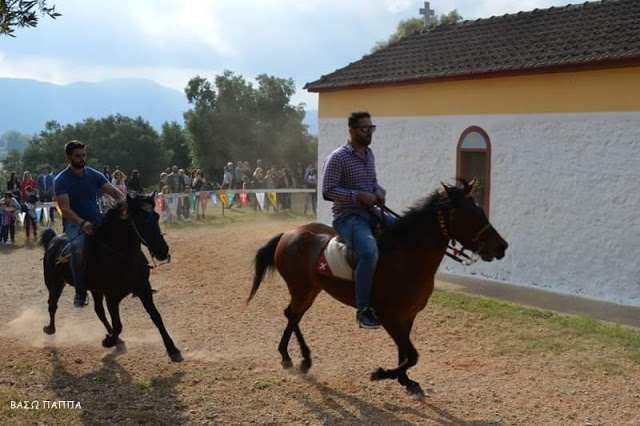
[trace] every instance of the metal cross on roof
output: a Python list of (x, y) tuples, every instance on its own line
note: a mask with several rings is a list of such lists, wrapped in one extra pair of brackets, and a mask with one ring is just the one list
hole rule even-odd
[(430, 25), (430, 18), (431, 16), (435, 16), (435, 11), (430, 9), (430, 2), (424, 2), (424, 8), (420, 8), (419, 12), (420, 14), (424, 15), (424, 25), (427, 29)]

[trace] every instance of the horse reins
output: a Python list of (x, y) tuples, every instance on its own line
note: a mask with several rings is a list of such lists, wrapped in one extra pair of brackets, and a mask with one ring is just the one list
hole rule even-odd
[[(444, 254), (457, 262), (467, 266), (471, 265), (477, 262), (478, 258), (469, 256), (464, 252), (465, 250), (464, 245), (461, 250), (455, 247), (456, 241), (450, 233), (447, 227), (447, 222), (444, 216), (443, 210), (439, 209), (437, 213), (437, 217), (439, 228), (441, 233), (447, 240), (447, 247)], [(476, 235), (472, 241), (475, 243), (485, 231), (491, 227), (491, 223), (487, 223)], [(401, 217), (385, 205), (382, 205), (381, 208), (397, 218)], [(452, 208), (448, 218), (451, 224), (453, 220), (454, 210)]]

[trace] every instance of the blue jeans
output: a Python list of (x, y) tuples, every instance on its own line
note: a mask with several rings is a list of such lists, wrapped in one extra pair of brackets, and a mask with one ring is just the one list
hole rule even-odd
[(80, 229), (80, 225), (65, 220), (64, 229), (71, 248), (71, 270), (76, 290), (86, 290), (85, 273), (85, 256), (86, 234)]
[[(376, 270), (378, 259), (378, 248), (375, 238), (372, 234), (372, 225), (379, 221), (376, 219), (369, 220), (357, 215), (350, 215), (333, 221), (333, 226), (342, 239), (358, 255), (358, 262), (355, 271), (355, 290), (356, 308), (360, 310), (371, 307), (371, 299), (374, 275)], [(385, 214), (385, 220), (387, 224), (393, 223), (395, 219), (390, 216)]]

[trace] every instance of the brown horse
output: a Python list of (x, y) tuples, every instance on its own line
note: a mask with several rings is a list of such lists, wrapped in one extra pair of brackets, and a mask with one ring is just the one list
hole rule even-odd
[[(396, 379), (412, 394), (423, 395), (420, 384), (407, 378), (407, 370), (417, 363), (418, 354), (410, 339), (410, 334), (415, 317), (426, 305), (434, 287), (434, 276), (451, 241), (458, 241), (462, 247), (475, 253), (486, 261), (503, 258), (508, 244), (491, 225), (482, 209), (471, 196), (473, 186), (462, 180), (458, 186), (443, 186), (445, 191), (435, 192), (427, 199), (413, 207), (384, 231), (378, 240), (379, 260), (374, 280), (373, 305), (382, 324), (398, 347), (399, 363), (397, 368), (388, 370), (380, 368), (372, 374), (371, 380)], [(323, 289), (340, 302), (355, 307), (354, 287), (343, 280), (316, 274), (315, 266), (326, 241), (337, 234), (332, 227), (318, 223), (311, 223), (276, 236), (256, 252), (253, 286), (247, 303), (254, 297), (267, 270), (276, 267), (287, 284), (292, 299), (284, 312), (288, 322), (278, 348), (285, 368), (292, 368), (292, 362), (287, 349), (292, 333), (297, 336), (303, 358), (301, 369), (305, 374), (312, 365), (310, 353), (299, 328), (300, 320)]]

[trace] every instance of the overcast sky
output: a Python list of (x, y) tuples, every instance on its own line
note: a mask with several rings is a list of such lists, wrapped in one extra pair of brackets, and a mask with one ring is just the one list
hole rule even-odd
[[(51, 2), (62, 16), (55, 20), (43, 18), (37, 28), (16, 30), (16, 38), (0, 36), (0, 77), (28, 78), (59, 84), (81, 81), (96, 81), (113, 78), (143, 78), (182, 91), (189, 79), (196, 75), (211, 78), (226, 68), (251, 79), (262, 73), (295, 79), (298, 89), (293, 102), (306, 102), (308, 110), (317, 108), (317, 95), (301, 90), (305, 84), (361, 58), (376, 41), (386, 39), (394, 30), (399, 20), (417, 16), (423, 2), (410, 0), (60, 0)], [(581, 2), (569, 0), (431, 0), (431, 8), (439, 15), (457, 9), (464, 18), (469, 20)]]

